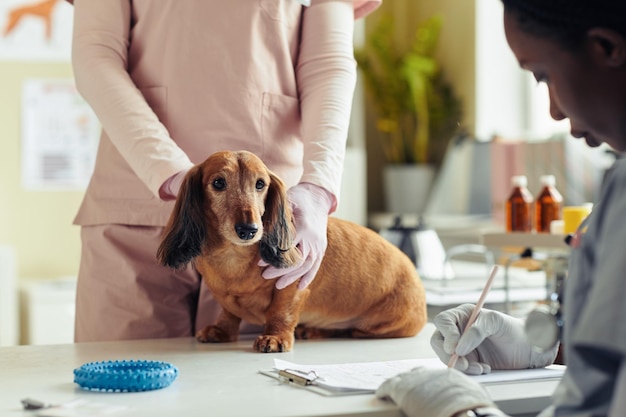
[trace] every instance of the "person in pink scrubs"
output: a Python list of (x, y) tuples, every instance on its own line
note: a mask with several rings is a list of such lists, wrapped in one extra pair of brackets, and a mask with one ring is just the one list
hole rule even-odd
[(276, 280), (277, 289), (293, 284), (305, 288), (317, 272), (325, 250), (327, 217), (337, 206), (356, 71), (353, 53), (353, 21), (373, 11), (382, 0), (74, 0), (72, 61), (77, 89), (95, 112), (103, 126), (94, 171), (74, 223), (81, 226), (82, 249), (77, 288), (75, 338), (76, 342), (190, 336), (214, 320), (219, 308), (192, 266), (179, 272), (157, 264), (156, 251), (184, 175), (193, 166), (218, 150), (247, 150), (256, 154), (289, 185), (289, 197), (296, 215), (297, 243), (304, 256), (302, 265), (281, 271), (266, 266), (263, 277)]

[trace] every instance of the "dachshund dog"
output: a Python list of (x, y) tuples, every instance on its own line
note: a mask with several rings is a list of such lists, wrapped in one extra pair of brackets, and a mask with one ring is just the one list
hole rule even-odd
[(300, 260), (300, 251), (294, 245), (295, 229), (284, 183), (266, 167), (258, 157), (247, 151), (233, 152), (225, 151), (213, 154), (202, 163), (191, 169), (185, 178), (157, 254), (160, 264), (178, 269), (192, 262), (223, 309), (216, 323), (196, 332), (196, 339), (201, 342), (230, 342), (237, 341), (241, 319), (250, 323), (264, 325), (264, 332), (254, 341), (254, 350), (261, 352), (276, 352), (291, 351), (295, 338), (351, 337), (356, 338), (384, 338), (407, 337), (417, 334), (427, 321), (425, 293), (415, 267), (405, 254), (374, 231), (350, 222), (330, 217), (327, 231), (328, 245), (317, 276), (306, 289), (300, 290), (295, 283), (281, 290), (275, 289), (275, 280), (264, 280), (259, 262), (261, 258), (269, 264), (281, 269), (295, 264)]

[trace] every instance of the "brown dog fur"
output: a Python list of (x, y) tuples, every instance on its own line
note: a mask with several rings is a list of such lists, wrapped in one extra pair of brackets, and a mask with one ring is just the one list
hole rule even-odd
[[(372, 230), (349, 222), (330, 217), (328, 223), (328, 247), (316, 278), (305, 290), (299, 290), (296, 283), (281, 290), (275, 289), (275, 280), (265, 280), (258, 264), (261, 257), (270, 264), (279, 268), (293, 265), (300, 259), (299, 252), (292, 244), (295, 233), (284, 183), (267, 168), (259, 158), (248, 152), (225, 152), (215, 153), (187, 174), (157, 254), (161, 264), (178, 269), (192, 261), (223, 309), (216, 323), (197, 332), (196, 337), (200, 342), (230, 342), (238, 339), (240, 320), (265, 325), (263, 334), (255, 340), (254, 349), (261, 352), (291, 351), (295, 337), (302, 338), (342, 337), (369, 338), (412, 337), (422, 329), (427, 320), (424, 289), (413, 264), (405, 254)], [(253, 238), (241, 239), (235, 225), (256, 226), (258, 230)]]

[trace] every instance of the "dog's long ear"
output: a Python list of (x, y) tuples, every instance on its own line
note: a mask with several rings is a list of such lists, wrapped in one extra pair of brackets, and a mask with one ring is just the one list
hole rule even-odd
[(271, 265), (278, 268), (283, 268), (296, 264), (300, 257), (299, 253), (293, 243), (295, 236), (295, 228), (293, 223), (292, 212), (287, 198), (286, 187), (280, 178), (273, 174), (270, 174), (271, 181), (265, 203), (265, 212), (263, 216), (263, 225), (264, 231), (263, 236), (260, 242), (260, 254), (261, 258)]
[(201, 166), (196, 166), (190, 170), (183, 182), (173, 211), (164, 232), (164, 238), (157, 252), (157, 259), (162, 265), (177, 269), (182, 268), (200, 254), (206, 238), (205, 200), (206, 200)]

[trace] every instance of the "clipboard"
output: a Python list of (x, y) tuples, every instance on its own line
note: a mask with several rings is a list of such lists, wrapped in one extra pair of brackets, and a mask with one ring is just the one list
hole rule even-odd
[(326, 396), (336, 396), (374, 394), (379, 385), (383, 380), (418, 366), (439, 367), (446, 367), (438, 358), (426, 359), (416, 359), (376, 362), (331, 364), (302, 365), (274, 358), (274, 369), (259, 371), (259, 373), (276, 379), (288, 385), (305, 389)]
[[(275, 379), (287, 385), (306, 389), (321, 395), (330, 396), (373, 394), (383, 381), (400, 373), (409, 371), (415, 367), (442, 368), (448, 368), (438, 358), (416, 359), (375, 362), (307, 365), (293, 363), (274, 358), (274, 369), (258, 371), (259, 373)], [(541, 368), (507, 371), (494, 371), (489, 374), (470, 377), (482, 385), (501, 384), (521, 381), (560, 380), (565, 372), (566, 367), (562, 365), (552, 365), (545, 368)]]
[(339, 396), (354, 395), (373, 394), (376, 390), (347, 388), (337, 388), (326, 385), (321, 381), (317, 375), (311, 375), (315, 372), (305, 374), (297, 370), (283, 369), (284, 370), (273, 369), (271, 370), (260, 370), (259, 373), (275, 379), (282, 383), (305, 389), (324, 396)]

